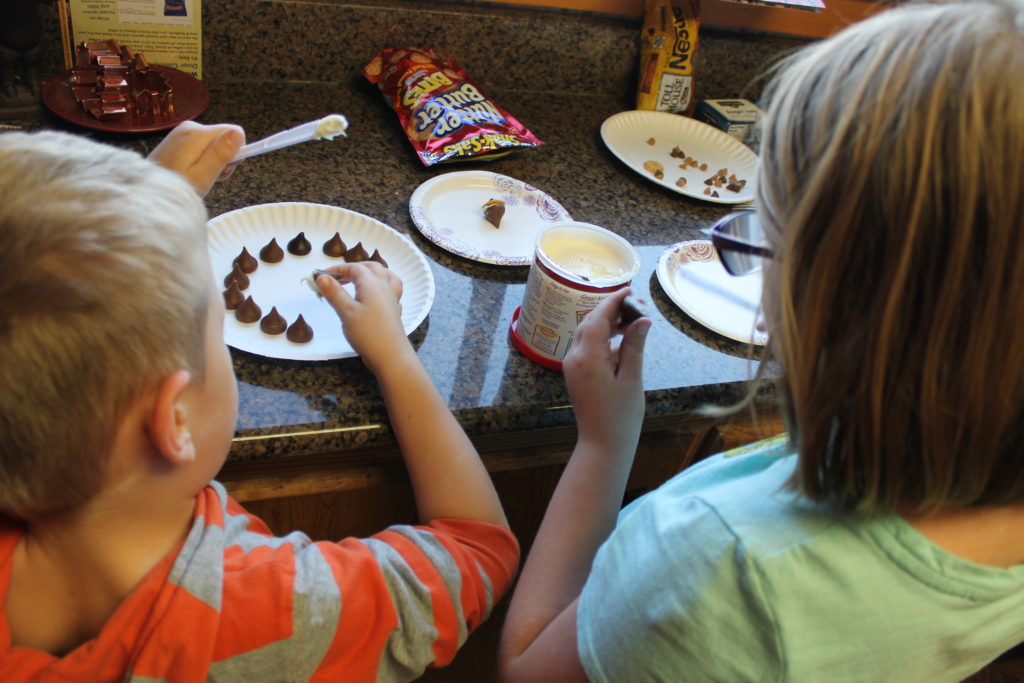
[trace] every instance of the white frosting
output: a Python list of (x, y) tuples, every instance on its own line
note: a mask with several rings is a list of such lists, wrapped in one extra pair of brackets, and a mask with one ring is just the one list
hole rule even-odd
[(319, 121), (314, 138), (331, 140), (339, 135), (345, 135), (348, 125), (347, 119), (343, 115), (337, 114), (333, 114), (324, 117)]
[(623, 263), (621, 255), (614, 249), (598, 242), (578, 240), (549, 239), (544, 243), (543, 248), (548, 257), (561, 268), (576, 275), (581, 276), (590, 281), (601, 281), (621, 279), (629, 272), (629, 264)]

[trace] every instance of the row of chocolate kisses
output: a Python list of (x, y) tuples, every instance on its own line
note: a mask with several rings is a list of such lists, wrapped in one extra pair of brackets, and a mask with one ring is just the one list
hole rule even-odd
[[(256, 271), (260, 262), (243, 245), (242, 252), (232, 261), (232, 270), (224, 279), (225, 290), (223, 294), (226, 308), (232, 311), (239, 322), (249, 324), (259, 321), (261, 330), (270, 336), (285, 333), (289, 340), (296, 343), (307, 343), (313, 339), (313, 331), (300, 314), (294, 323), (288, 325), (286, 320), (277, 310), (275, 305), (265, 317), (251, 295), (247, 296), (242, 292), (250, 286), (249, 275)], [(345, 262), (375, 261), (387, 268), (387, 264), (376, 248), (371, 256), (359, 241), (351, 250), (347, 247), (337, 231), (322, 247), (323, 254), (335, 258), (344, 258)], [(259, 251), (260, 260), (269, 263), (277, 263), (284, 259), (284, 252), (278, 244), (275, 237)], [(288, 252), (294, 255), (301, 256), (309, 254), (313, 248), (303, 231), (287, 243)]]

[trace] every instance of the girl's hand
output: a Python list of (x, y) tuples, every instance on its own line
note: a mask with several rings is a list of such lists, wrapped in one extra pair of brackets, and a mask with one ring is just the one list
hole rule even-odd
[(573, 404), (579, 432), (579, 442), (609, 449), (617, 453), (627, 449), (632, 456), (642, 423), (645, 406), (642, 379), (642, 363), (645, 340), (652, 321), (646, 317), (639, 318), (626, 327), (620, 345), (615, 345), (614, 338), (620, 331), (618, 321), (622, 300), (631, 292), (627, 287), (605, 299), (581, 321), (574, 335), (573, 345), (563, 362), (563, 371)]
[[(402, 281), (389, 270), (376, 262), (368, 261), (357, 263), (333, 266), (327, 271), (340, 275), (342, 281), (327, 275), (317, 277), (316, 283), (321, 293), (340, 316), (345, 336), (370, 370), (374, 373), (401, 354), (412, 350), (402, 324), (400, 299), (402, 291)], [(356, 291), (353, 298), (342, 286), (342, 282), (353, 283)]]
[(173, 129), (168, 134), (148, 156), (150, 160), (185, 177), (192, 185), (200, 196), (205, 196), (215, 182), (226, 179), (235, 167), (227, 165), (245, 142), (245, 134), (241, 127), (231, 124), (204, 125), (186, 120)]

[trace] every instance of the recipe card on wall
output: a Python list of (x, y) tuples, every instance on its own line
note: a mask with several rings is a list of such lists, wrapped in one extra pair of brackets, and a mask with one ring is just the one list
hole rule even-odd
[(85, 41), (103, 41), (112, 39), (136, 52), (142, 52), (147, 62), (171, 67), (202, 79), (202, 59), (201, 0), (62, 0), (59, 5), (66, 68), (71, 68), (74, 47)]

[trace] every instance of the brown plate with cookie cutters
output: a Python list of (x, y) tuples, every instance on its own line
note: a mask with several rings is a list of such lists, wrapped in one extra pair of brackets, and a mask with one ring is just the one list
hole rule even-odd
[(193, 119), (203, 113), (209, 105), (210, 97), (207, 87), (203, 82), (180, 70), (160, 65), (151, 65), (152, 70), (165, 78), (173, 93), (173, 112), (161, 119), (124, 117), (98, 119), (86, 110), (76, 100), (72, 91), (72, 70), (62, 71), (47, 81), (42, 87), (41, 94), (44, 104), (56, 115), (70, 122), (88, 128), (113, 133), (143, 133), (170, 129), (184, 121)]
[[(218, 285), (224, 285), (226, 314), (224, 334), (226, 343), (236, 349), (265, 356), (293, 360), (327, 360), (357, 356), (344, 336), (337, 314), (331, 306), (313, 292), (308, 284), (314, 271), (345, 263), (346, 258), (381, 261), (403, 281), (402, 322), (407, 335), (417, 328), (427, 315), (435, 297), (435, 282), (427, 258), (409, 238), (381, 222), (357, 212), (328, 205), (296, 202), (258, 205), (232, 211), (213, 218), (208, 223), (209, 251)], [(249, 262), (250, 273), (239, 267), (247, 282), (243, 289), (232, 282), (236, 260)], [(259, 312), (247, 311), (239, 318), (235, 313), (250, 297)], [(226, 300), (233, 284), (240, 290), (231, 303)]]
[(636, 110), (617, 113), (605, 120), (601, 127), (602, 139), (611, 152), (634, 171), (652, 182), (689, 197), (720, 204), (739, 204), (754, 200), (754, 181), (757, 165), (757, 155), (737, 139), (710, 125), (681, 115), (664, 112)]

